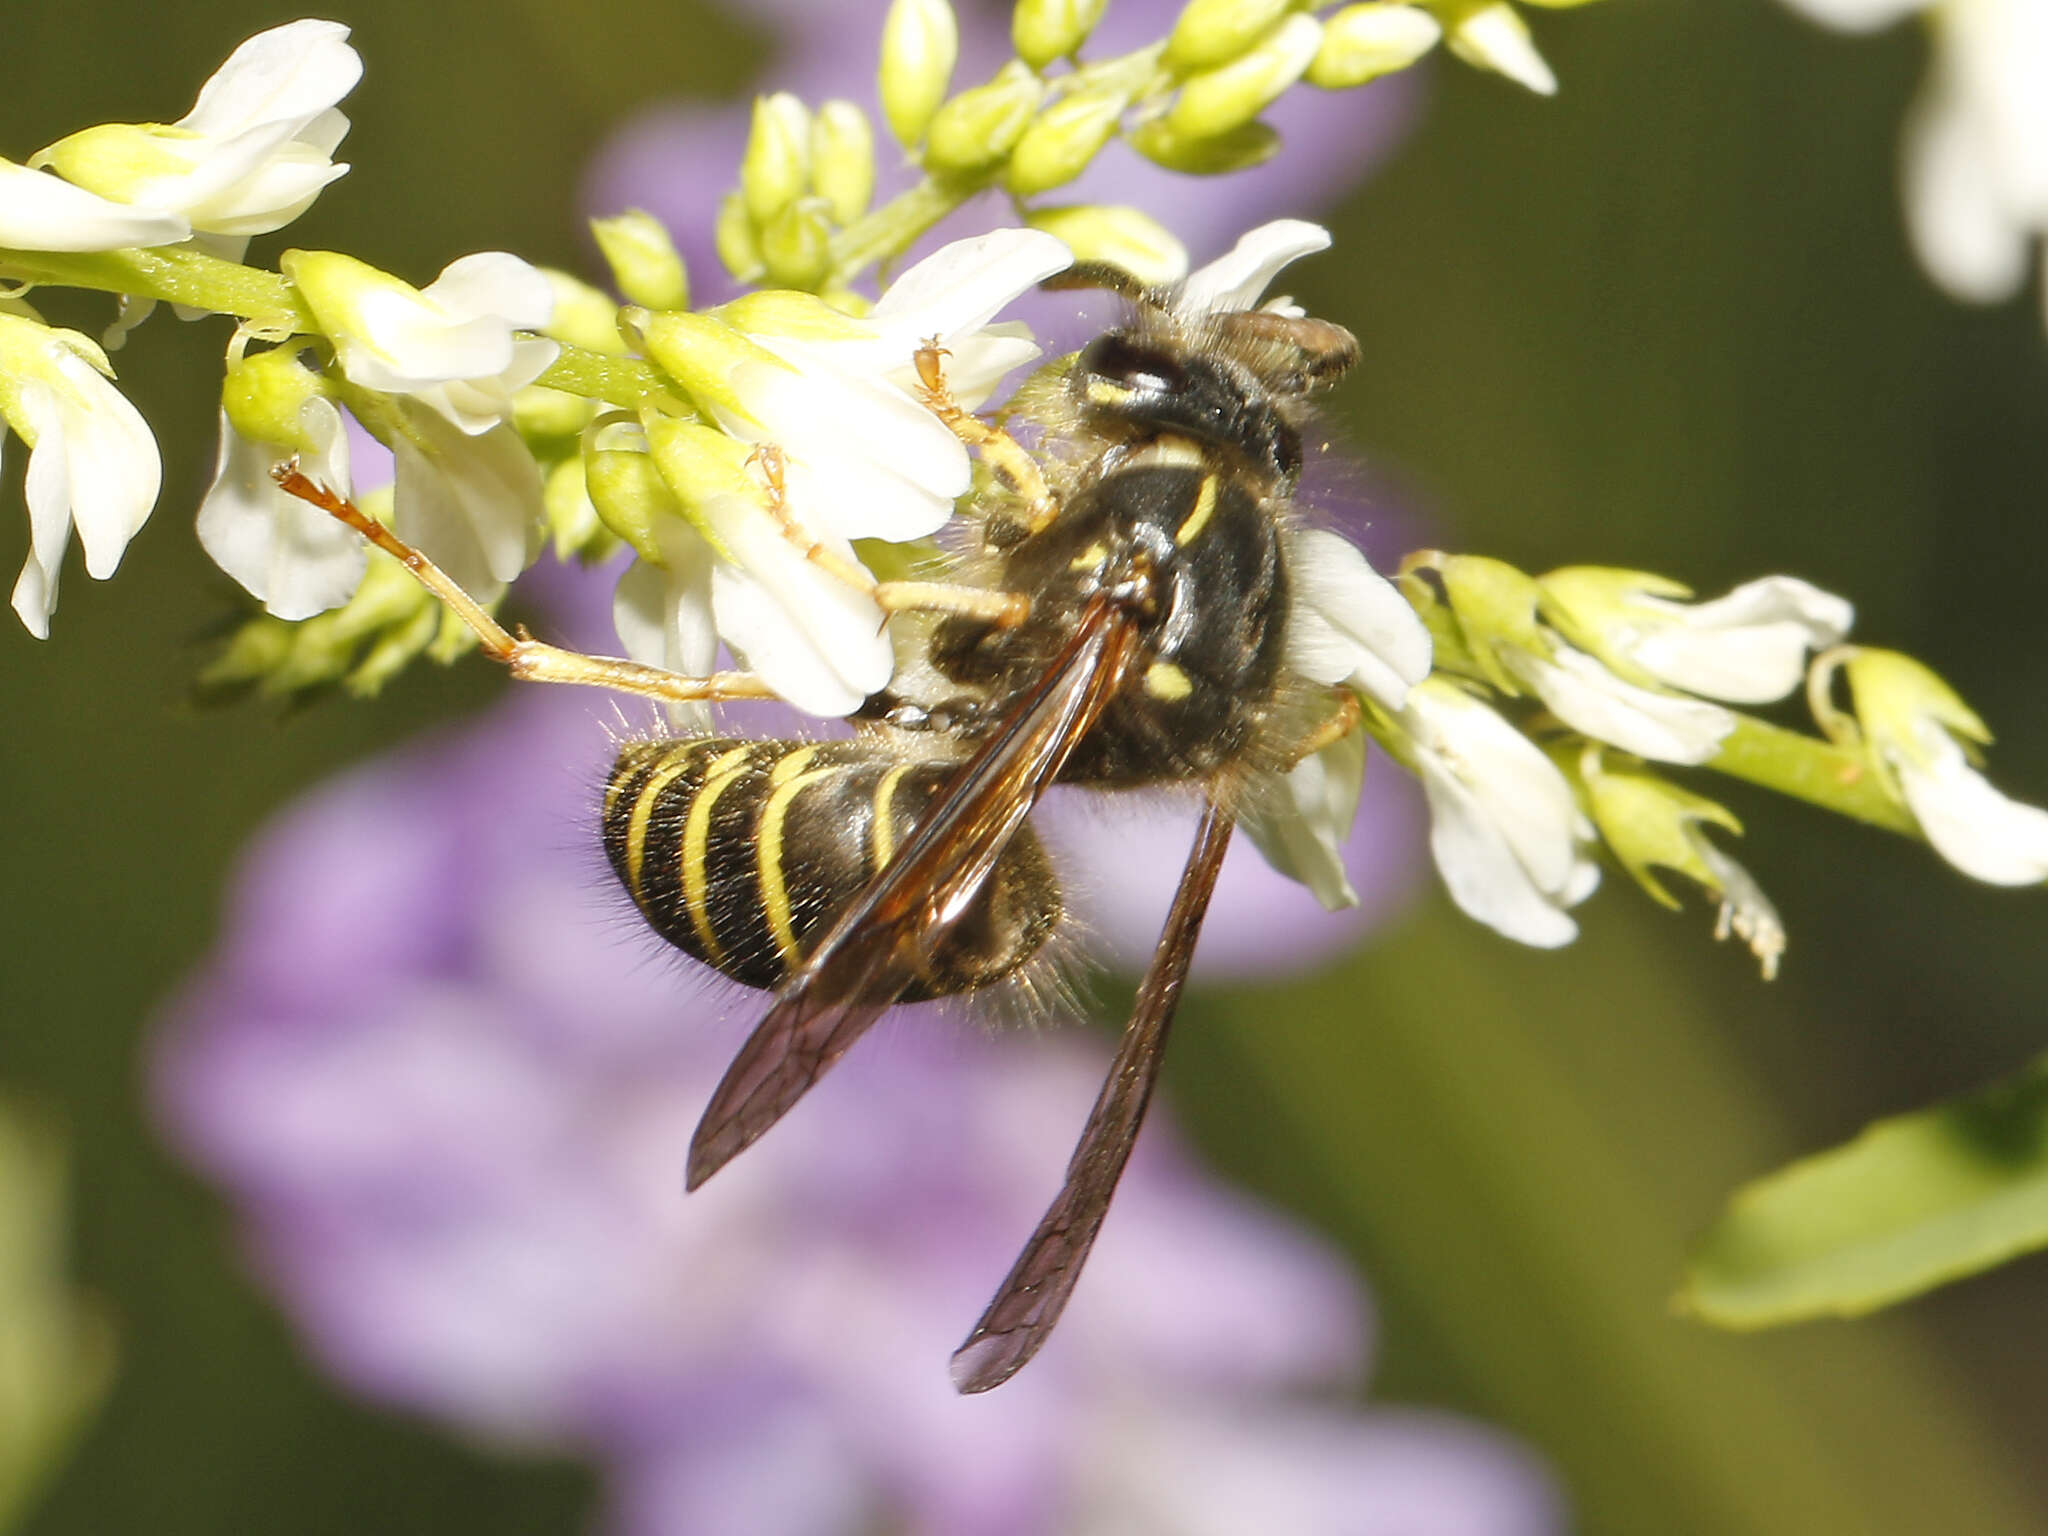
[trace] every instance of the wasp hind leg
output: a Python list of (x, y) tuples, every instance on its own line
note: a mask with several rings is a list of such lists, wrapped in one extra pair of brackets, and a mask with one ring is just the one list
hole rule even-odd
[(476, 634), (483, 652), (521, 680), (601, 687), (666, 703), (711, 702), (775, 697), (773, 690), (749, 672), (724, 672), (693, 678), (621, 658), (588, 655), (535, 640), (522, 629), (509, 631), (428, 557), (344, 498), (310, 480), (291, 462), (276, 470), (276, 480), (282, 490), (329, 513), (393, 558)]

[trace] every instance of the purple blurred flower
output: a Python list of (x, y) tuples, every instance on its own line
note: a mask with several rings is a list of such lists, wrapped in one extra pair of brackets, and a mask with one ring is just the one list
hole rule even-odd
[(612, 884), (590, 831), (606, 736), (591, 698), (534, 689), (479, 725), (355, 773), (309, 798), (258, 844), (239, 883), (221, 947), (163, 1035), (156, 1082), (171, 1135), (237, 1199), (254, 1262), (331, 1371), (355, 1390), (501, 1442), (576, 1449), (605, 1467), (613, 1530), (690, 1533), (1247, 1531), (1530, 1536), (1560, 1527), (1550, 1487), (1520, 1450), (1479, 1428), (1440, 1417), (1339, 1407), (1364, 1370), (1367, 1328), (1353, 1280), (1313, 1239), (1202, 1177), (1156, 1111), (1077, 1299), (1039, 1362), (989, 1398), (956, 1398), (944, 1364), (1057, 1183), (1104, 1057), (1092, 1037), (993, 1036), (924, 1008), (898, 1012), (757, 1148), (687, 1201), (679, 1173), (692, 1122), (759, 1003), (659, 947)]

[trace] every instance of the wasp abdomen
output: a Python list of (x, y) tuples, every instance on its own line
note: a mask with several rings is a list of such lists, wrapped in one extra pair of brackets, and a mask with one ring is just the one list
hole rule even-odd
[[(606, 788), (603, 839), (614, 870), (655, 931), (670, 943), (743, 984), (763, 989), (778, 987), (884, 868), (955, 769), (949, 762), (908, 759), (876, 743), (707, 738), (632, 743), (621, 750)], [(1060, 891), (1040, 845), (1027, 825), (1013, 838), (965, 915), (935, 947), (923, 973), (904, 993), (905, 1001), (957, 994), (993, 984), (1015, 973), (1042, 947), (1061, 917)]]

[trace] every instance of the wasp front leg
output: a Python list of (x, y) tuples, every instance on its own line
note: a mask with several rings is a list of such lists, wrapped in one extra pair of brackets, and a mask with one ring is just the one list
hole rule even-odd
[(1027, 533), (1038, 533), (1050, 525), (1059, 513), (1059, 502), (1035, 460), (1008, 432), (967, 411), (954, 399), (945, 381), (943, 362), (946, 352), (934, 337), (918, 349), (914, 361), (920, 384), (919, 395), (925, 405), (970, 449), (980, 454), (1001, 481), (1024, 502), (1022, 520)]
[(691, 677), (620, 658), (588, 655), (535, 640), (523, 630), (509, 631), (428, 557), (345, 498), (312, 481), (289, 462), (274, 473), (282, 490), (329, 513), (401, 563), (409, 573), (476, 634), (482, 651), (521, 680), (602, 687), (667, 703), (713, 702), (775, 697), (773, 690), (752, 673), (738, 671)]

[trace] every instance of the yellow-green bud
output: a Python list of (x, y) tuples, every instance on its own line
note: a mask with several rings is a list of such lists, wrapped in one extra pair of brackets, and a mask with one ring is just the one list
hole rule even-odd
[(1018, 56), (1033, 68), (1041, 70), (1060, 58), (1072, 56), (1085, 42), (1103, 13), (1107, 0), (1018, 0), (1012, 14), (1012, 41)]
[(719, 320), (737, 330), (755, 336), (770, 336), (809, 341), (858, 341), (873, 335), (855, 323), (848, 314), (812, 293), (770, 287), (743, 295), (709, 312)]
[(768, 280), (788, 288), (814, 290), (827, 274), (830, 264), (830, 229), (821, 207), (808, 201), (790, 205), (765, 224), (760, 233), (762, 255)]
[(759, 274), (761, 257), (755, 226), (741, 194), (736, 191), (724, 195), (714, 225), (714, 244), (721, 261), (735, 278), (751, 281)]
[(1388, 2), (1350, 5), (1325, 21), (1320, 45), (1304, 76), (1312, 85), (1329, 90), (1349, 89), (1411, 65), (1439, 42), (1443, 31), (1436, 19), (1416, 6)]
[(1003, 161), (1025, 132), (1045, 95), (1045, 83), (1023, 62), (1012, 60), (987, 83), (964, 92), (944, 104), (930, 122), (924, 159), (927, 168), (941, 174), (959, 174), (981, 170)]
[(1079, 90), (1054, 103), (1030, 123), (1012, 151), (1004, 177), (1011, 191), (1020, 196), (1030, 197), (1071, 181), (1085, 170), (1117, 130), (1132, 94), (1126, 89), (1105, 87)]
[(689, 306), (689, 289), (684, 263), (666, 226), (653, 214), (634, 208), (620, 215), (591, 220), (592, 232), (622, 294), (628, 301), (652, 309), (683, 309)]
[(603, 558), (617, 548), (618, 542), (602, 522), (587, 490), (583, 454), (575, 452), (551, 467), (543, 487), (543, 510), (556, 560), (576, 558), (587, 562)]
[(1443, 556), (1435, 563), (1449, 602), (1470, 652), (1487, 681), (1504, 693), (1517, 694), (1523, 691), (1497, 660), (1496, 647), (1504, 646), (1546, 657), (1550, 652), (1537, 627), (1538, 588), (1533, 578), (1506, 563), (1483, 556)]
[(832, 221), (841, 226), (850, 224), (868, 210), (875, 182), (875, 158), (872, 132), (866, 114), (851, 101), (833, 100), (822, 104), (812, 124), (812, 189), (824, 201)]
[(1175, 131), (1190, 137), (1210, 137), (1248, 123), (1299, 79), (1320, 48), (1321, 26), (1313, 17), (1294, 13), (1272, 29), (1258, 45), (1224, 65), (1193, 76), (1185, 82), (1165, 120)]
[(1183, 74), (1212, 70), (1236, 60), (1258, 45), (1297, 5), (1295, 0), (1189, 0), (1170, 34), (1164, 58), (1167, 67)]
[(750, 341), (735, 328), (710, 315), (681, 311), (651, 311), (628, 309), (621, 312), (622, 323), (630, 327), (648, 356), (700, 403), (744, 412), (746, 405), (730, 384), (734, 372), (745, 365), (787, 367), (774, 354)]
[(1178, 281), (1189, 269), (1186, 249), (1162, 224), (1136, 209), (1120, 205), (1069, 205), (1031, 211), (1025, 221), (1032, 227), (1053, 234), (1067, 244), (1079, 262), (1103, 262), (1125, 270), (1148, 286), (1159, 286)]
[(1127, 135), (1130, 145), (1146, 158), (1170, 170), (1189, 175), (1222, 175), (1252, 168), (1271, 158), (1282, 147), (1279, 133), (1264, 122), (1248, 122), (1220, 135), (1192, 136), (1181, 133), (1164, 118), (1158, 118)]
[[(427, 603), (420, 606), (404, 621), (377, 637), (342, 680), (342, 686), (351, 696), (362, 699), (373, 698), (432, 642), (442, 627), (446, 614), (437, 604)], [(373, 562), (365, 584), (376, 575), (377, 563)], [(417, 589), (417, 584), (401, 574), (401, 578)]]
[(727, 559), (733, 558), (722, 531), (735, 515), (765, 515), (765, 491), (750, 465), (752, 450), (745, 444), (701, 424), (642, 410), (642, 419), (654, 465), (688, 521)]
[(582, 455), (582, 490), (603, 526), (634, 549), (638, 556), (662, 564), (657, 529), (660, 519), (686, 515), (647, 451), (622, 448), (595, 448)]
[(158, 177), (190, 175), (192, 162), (162, 146), (164, 137), (182, 137), (179, 131), (158, 125), (132, 124), (103, 124), (80, 131), (50, 145), (31, 158), (29, 165), (54, 169), (66, 180), (115, 201), (133, 201)]
[(897, 140), (907, 148), (917, 145), (947, 94), (958, 53), (958, 24), (948, 0), (893, 0), (883, 27), (878, 84), (883, 114)]
[(530, 442), (576, 436), (589, 421), (595, 404), (587, 398), (540, 385), (530, 385), (518, 391), (513, 399), (513, 421), (520, 434)]
[(748, 212), (758, 228), (807, 191), (809, 180), (810, 113), (792, 93), (777, 93), (755, 99), (750, 132), (742, 162), (740, 188)]
[(1698, 824), (1716, 825), (1740, 836), (1742, 829), (1736, 817), (1723, 806), (1656, 776), (1637, 772), (1610, 772), (1598, 767), (1582, 776), (1586, 807), (1604, 839), (1628, 873), (1657, 903), (1676, 910), (1681, 903), (1651, 871), (1659, 867), (1684, 874), (1709, 891), (1718, 891), (1719, 883), (1700, 855)]
[(281, 347), (247, 355), (227, 366), (222, 393), (222, 407), (234, 431), (245, 439), (308, 454), (318, 447), (307, 437), (301, 424), (303, 408), (313, 397), (330, 393), (325, 379), (302, 364), (295, 348)]
[(609, 294), (559, 269), (540, 268), (553, 290), (554, 306), (543, 335), (587, 350), (608, 355), (624, 355), (628, 349), (618, 332), (618, 304)]

